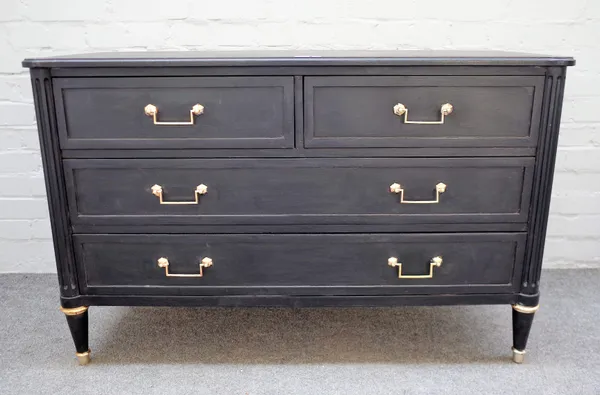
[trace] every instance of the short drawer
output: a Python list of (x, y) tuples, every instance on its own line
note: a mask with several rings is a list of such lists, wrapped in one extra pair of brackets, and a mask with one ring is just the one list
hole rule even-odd
[(371, 147), (375, 148), (398, 147), (534, 147), (537, 142), (544, 78), (540, 76), (353, 76), (349, 77), (306, 77), (304, 81), (305, 113), (305, 146), (311, 148), (352, 147)]
[(380, 224), (414, 223), (527, 222), (534, 159), (530, 158), (445, 158), (429, 159), (371, 158), (329, 159), (73, 159), (64, 161), (72, 223), (97, 225), (224, 224), (234, 225), (305, 224)]
[(81, 285), (85, 284), (82, 292), (92, 294), (251, 294), (360, 295), (377, 294), (510, 292), (517, 288), (523, 257), (525, 235), (520, 233), (470, 234), (296, 234), (274, 235), (78, 235), (74, 236)]
[(54, 93), (57, 106), (57, 117), (61, 147), (65, 149), (155, 149), (193, 148), (203, 149), (234, 148), (290, 148), (294, 147), (293, 96), (293, 77), (151, 77), (145, 78), (59, 78), (54, 80)]

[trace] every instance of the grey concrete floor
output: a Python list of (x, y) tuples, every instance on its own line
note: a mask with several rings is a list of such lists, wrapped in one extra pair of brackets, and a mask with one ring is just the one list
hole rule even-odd
[(0, 274), (0, 394), (243, 394), (600, 394), (600, 270), (552, 270), (543, 272), (541, 310), (536, 314), (525, 364), (517, 365), (510, 361), (511, 329), (510, 306), (480, 306), (314, 309), (212, 309), (125, 307), (90, 307), (90, 344), (94, 361), (86, 367), (78, 366), (64, 316), (58, 310), (58, 288), (54, 275)]

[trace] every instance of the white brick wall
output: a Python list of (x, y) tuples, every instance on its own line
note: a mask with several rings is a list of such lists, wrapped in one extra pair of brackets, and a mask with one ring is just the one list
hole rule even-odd
[(0, 7), (0, 184), (0, 249), (3, 258), (0, 262), (0, 272), (54, 272), (54, 265), (32, 101), (27, 71), (19, 64), (24, 57), (111, 50), (266, 49), (365, 49), (492, 49), (524, 51), (574, 56), (579, 64), (569, 70), (546, 255), (546, 267), (600, 266), (600, 106), (600, 0), (527, 0), (499, 0), (487, 5), (474, 0), (434, 0), (426, 1), (356, 0), (334, 1), (312, 0), (289, 2), (278, 0), (230, 1), (166, 0), (92, 1), (70, 0), (2, 0)]

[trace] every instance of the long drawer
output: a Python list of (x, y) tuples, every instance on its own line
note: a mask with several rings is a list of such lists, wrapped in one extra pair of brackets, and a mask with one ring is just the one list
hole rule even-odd
[(57, 105), (57, 117), (61, 149), (168, 149), (187, 148), (205, 149), (228, 148), (292, 148), (294, 144), (294, 123), (293, 110), (294, 98), (292, 77), (167, 77), (157, 78), (124, 77), (118, 78), (59, 78), (54, 80), (54, 93)]
[(530, 147), (536, 146), (544, 78), (539, 76), (323, 76), (305, 78), (304, 87), (305, 146), (309, 148), (364, 147), (382, 148), (395, 147)]
[(86, 294), (178, 294), (229, 295), (233, 294), (360, 295), (390, 294), (508, 292), (517, 289), (523, 258), (525, 233), (456, 234), (303, 234), (271, 235), (267, 234), (241, 235), (74, 235), (74, 241), (80, 282)]
[(488, 158), (390, 159), (358, 158), (352, 159), (128, 159), (65, 160), (65, 167), (71, 220), (75, 224), (117, 225), (170, 224), (361, 224), (507, 222), (527, 222), (534, 158)]

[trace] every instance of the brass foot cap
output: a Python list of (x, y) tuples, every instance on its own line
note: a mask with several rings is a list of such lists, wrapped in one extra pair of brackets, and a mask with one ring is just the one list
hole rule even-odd
[(83, 306), (72, 308), (67, 308), (60, 306), (59, 308), (65, 315), (70, 316), (74, 316), (79, 315), (84, 313), (88, 310), (88, 306)]
[(519, 364), (523, 363), (526, 351), (524, 350), (518, 350), (513, 347), (512, 350), (512, 358), (514, 362)]
[(88, 351), (81, 353), (76, 353), (76, 356), (80, 365), (86, 365), (90, 362), (91, 358), (91, 350), (88, 349)]

